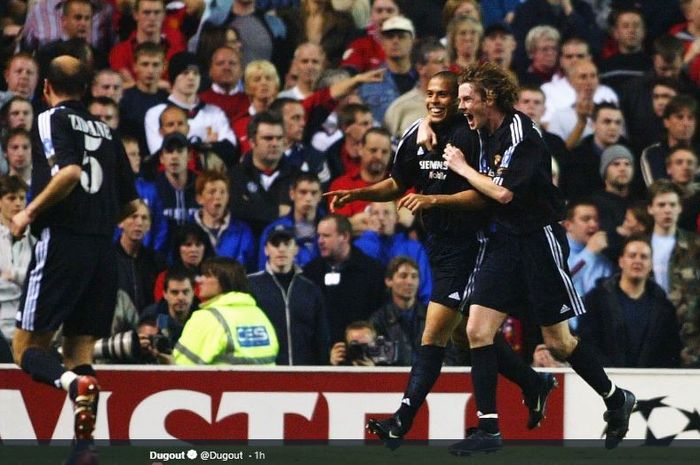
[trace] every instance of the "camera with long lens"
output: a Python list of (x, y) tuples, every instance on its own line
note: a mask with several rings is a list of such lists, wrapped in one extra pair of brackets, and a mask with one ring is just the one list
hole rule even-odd
[(350, 341), (347, 348), (346, 364), (352, 365), (354, 361), (367, 359), (372, 361), (374, 365), (392, 365), (396, 363), (398, 359), (398, 354), (397, 345), (395, 342), (385, 339), (384, 336), (378, 336), (375, 342), (369, 343), (360, 343), (356, 341)]
[(109, 337), (97, 340), (93, 349), (93, 357), (96, 359), (108, 360), (113, 362), (132, 363), (141, 360), (141, 350), (138, 333), (134, 330), (115, 334)]

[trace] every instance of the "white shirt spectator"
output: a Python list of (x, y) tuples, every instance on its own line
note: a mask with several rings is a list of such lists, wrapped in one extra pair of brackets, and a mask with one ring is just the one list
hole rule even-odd
[[(201, 101), (194, 105), (187, 106), (174, 101), (171, 96), (168, 100), (172, 104), (185, 109), (189, 112), (188, 122), (189, 126), (188, 138), (198, 137), (203, 141), (207, 141), (209, 131), (214, 131), (217, 135), (217, 141), (229, 140), (233, 145), (237, 145), (237, 139), (230, 126), (228, 119), (223, 111), (219, 107), (209, 104), (205, 104)], [(159, 130), (159, 117), (168, 104), (159, 104), (148, 110), (145, 116), (145, 129), (148, 148), (150, 153), (153, 154), (161, 148), (163, 138)]]
[[(572, 107), (576, 101), (576, 92), (567, 78), (561, 78), (544, 84), (540, 87), (545, 95), (545, 112), (541, 119), (542, 123), (550, 124), (555, 120), (554, 115), (555, 111), (562, 108)], [(594, 103), (597, 104), (604, 102), (611, 102), (619, 105), (619, 100), (617, 94), (609, 87), (605, 85), (599, 85), (596, 89), (593, 98)], [(551, 129), (547, 129), (552, 133)]]

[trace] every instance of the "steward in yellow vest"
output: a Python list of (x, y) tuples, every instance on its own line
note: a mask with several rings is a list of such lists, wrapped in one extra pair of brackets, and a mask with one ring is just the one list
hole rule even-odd
[(200, 285), (200, 298), (205, 301), (201, 308), (194, 312), (186, 323), (181, 336), (174, 349), (173, 356), (175, 363), (179, 365), (218, 364), (259, 364), (274, 365), (279, 348), (277, 337), (273, 326), (262, 310), (258, 308), (254, 299), (247, 291), (248, 285), (245, 270), (234, 260), (222, 257), (207, 259), (202, 265), (202, 274)]

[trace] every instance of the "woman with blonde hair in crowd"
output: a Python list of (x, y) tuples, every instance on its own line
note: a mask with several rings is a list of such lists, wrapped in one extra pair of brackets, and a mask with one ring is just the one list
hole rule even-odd
[(471, 16), (462, 15), (451, 20), (447, 28), (447, 47), (451, 65), (449, 70), (458, 73), (462, 70), (461, 69), (478, 62), (479, 56), (480, 45), (483, 34), (483, 27), (477, 19)]
[(255, 114), (261, 112), (266, 111), (270, 105), (278, 95), (280, 88), (280, 79), (277, 70), (273, 64), (266, 60), (254, 60), (247, 65), (245, 69), (243, 78), (245, 91), (248, 96), (251, 103), (247, 114), (233, 122), (232, 126), (240, 145), (242, 155), (250, 150), (250, 146), (247, 135), (247, 127), (251, 117)]

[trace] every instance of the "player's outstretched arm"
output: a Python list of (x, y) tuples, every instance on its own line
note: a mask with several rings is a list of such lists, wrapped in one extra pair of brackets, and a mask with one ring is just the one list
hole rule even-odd
[(502, 186), (495, 184), (489, 177), (478, 172), (466, 162), (464, 155), (460, 149), (452, 145), (448, 144), (443, 155), (443, 159), (447, 162), (448, 167), (456, 173), (463, 177), (476, 189), (488, 197), (497, 201), (502, 204), (509, 203), (513, 197), (513, 192)]
[(72, 164), (60, 169), (51, 179), (45, 188), (22, 210), (13, 216), (11, 224), (11, 232), (15, 237), (19, 237), (23, 236), (27, 226), (32, 223), (38, 214), (67, 197), (80, 180), (82, 170), (80, 166)]
[(384, 202), (394, 200), (400, 196), (405, 190), (394, 178), (387, 178), (377, 183), (367, 187), (349, 190), (337, 190), (328, 192), (323, 194), (329, 201), (329, 205), (332, 212), (353, 201), (360, 200), (376, 202)]
[(452, 210), (479, 211), (487, 205), (487, 199), (480, 193), (473, 189), (467, 190), (452, 194), (436, 195), (428, 195), (412, 193), (401, 198), (397, 205), (397, 208), (405, 207), (414, 214), (421, 210), (426, 210), (432, 208), (440, 208)]

